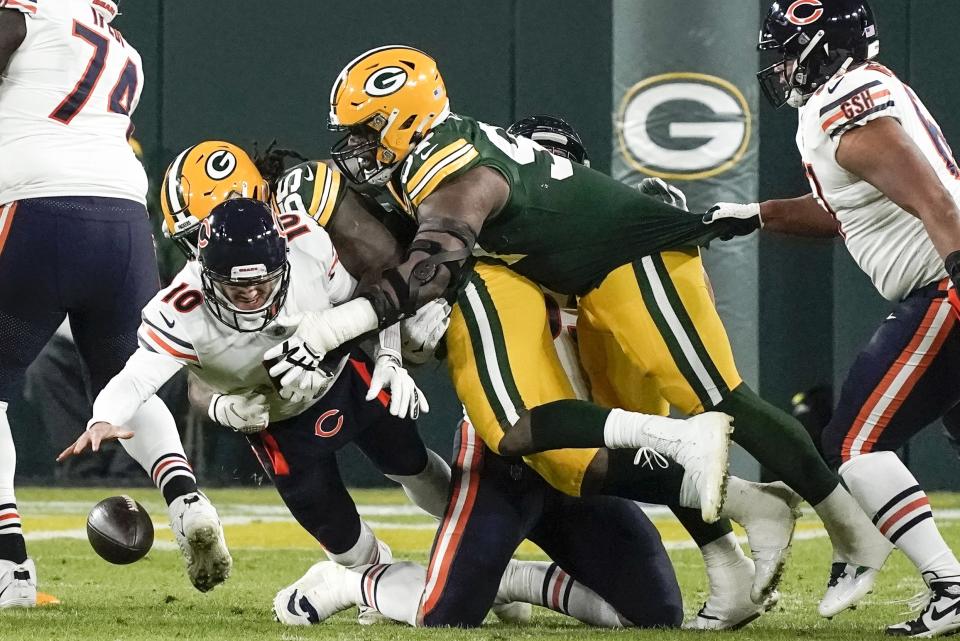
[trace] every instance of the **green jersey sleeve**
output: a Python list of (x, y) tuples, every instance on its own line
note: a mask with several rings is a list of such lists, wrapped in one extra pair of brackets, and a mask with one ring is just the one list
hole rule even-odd
[(293, 214), (311, 217), (324, 228), (329, 222), (348, 189), (346, 182), (340, 172), (319, 161), (312, 160), (295, 166), (286, 171), (277, 182), (276, 193), (276, 202), (280, 215)]

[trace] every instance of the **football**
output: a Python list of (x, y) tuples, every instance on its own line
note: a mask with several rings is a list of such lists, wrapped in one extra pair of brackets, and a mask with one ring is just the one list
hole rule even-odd
[(130, 564), (142, 558), (150, 551), (154, 541), (154, 527), (146, 510), (129, 496), (121, 495), (107, 498), (96, 504), (91, 510), (87, 519), (86, 529), (89, 542), (100, 557), (113, 564)]

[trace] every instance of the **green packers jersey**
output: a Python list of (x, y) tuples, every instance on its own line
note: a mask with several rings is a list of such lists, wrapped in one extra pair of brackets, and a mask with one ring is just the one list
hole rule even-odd
[(705, 226), (700, 216), (681, 211), (589, 168), (555, 156), (527, 138), (510, 136), (502, 129), (466, 117), (452, 114), (417, 146), (394, 175), (390, 189), (413, 217), (421, 203), (445, 182), (481, 164), (499, 171), (510, 184), (510, 197), (501, 211), (486, 221), (480, 233), (475, 255), (496, 257), (510, 265), (517, 272), (546, 287), (565, 294), (583, 294), (597, 285), (610, 271), (643, 256), (660, 251), (702, 245), (727, 231), (723, 225)]
[(287, 224), (283, 217), (293, 214), (300, 216), (308, 216), (324, 227), (328, 224), (337, 207), (343, 198), (347, 189), (346, 182), (338, 171), (319, 161), (308, 161), (295, 166), (286, 171), (277, 182), (275, 198), (284, 228)]

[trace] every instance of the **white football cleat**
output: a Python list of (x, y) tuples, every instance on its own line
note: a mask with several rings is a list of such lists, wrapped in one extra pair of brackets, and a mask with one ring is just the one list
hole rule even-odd
[(491, 608), (491, 612), (503, 623), (518, 625), (524, 625), (529, 623), (532, 617), (532, 605), (529, 603), (515, 601), (509, 602), (499, 602), (495, 601)]
[[(699, 498), (702, 520), (707, 523), (717, 522), (724, 501), (727, 476), (730, 435), (733, 430), (732, 417), (720, 412), (705, 412), (681, 422), (669, 429), (672, 434), (667, 435), (665, 430), (663, 447), (656, 447), (661, 453), (672, 458), (684, 468), (681, 494), (688, 494), (690, 490), (695, 490)], [(683, 501), (681, 496), (681, 505), (688, 505)]]
[(206, 592), (228, 579), (232, 566), (232, 558), (227, 548), (221, 523), (217, 512), (206, 496), (199, 492), (195, 492), (176, 498), (168, 508), (172, 530), (186, 562), (188, 575), (195, 588), (202, 592)]
[(865, 596), (871, 592), (879, 571), (865, 566), (858, 566), (841, 562), (834, 562), (832, 566), (827, 589), (818, 606), (818, 613), (825, 618), (831, 618), (843, 611), (854, 606)]
[(925, 638), (950, 635), (960, 630), (960, 577), (950, 577), (945, 579), (938, 580), (934, 579), (929, 582), (929, 592), (924, 595), (923, 609), (917, 618), (898, 624), (886, 627), (886, 635)]
[(767, 601), (760, 605), (753, 603), (748, 587), (754, 580), (754, 562), (748, 558), (744, 558), (734, 566), (706, 568), (710, 586), (710, 595), (695, 617), (682, 625), (683, 629), (700, 630), (735, 630), (740, 629), (760, 616), (775, 605), (779, 599), (779, 593), (773, 591)]
[(511, 559), (505, 569), (491, 610), (502, 623), (521, 625), (529, 623), (532, 617), (532, 605), (526, 602), (512, 601), (505, 591), (511, 583), (512, 577), (518, 566), (518, 561)]
[(36, 568), (33, 560), (28, 558), (24, 563), (19, 564), (6, 560), (0, 560), (0, 609), (19, 607), (35, 607), (37, 603), (37, 593)]
[(798, 507), (802, 498), (783, 483), (757, 483), (742, 481), (737, 483), (735, 488), (744, 494), (737, 497), (739, 503), (751, 506), (741, 515), (739, 523), (745, 529), (755, 567), (750, 596), (755, 604), (764, 604), (771, 593), (776, 590), (781, 579), (790, 550), (796, 522), (800, 515)]
[(279, 591), (273, 600), (274, 612), (278, 621), (287, 625), (309, 625), (321, 623), (331, 616), (354, 605), (356, 601), (347, 594), (346, 579), (347, 569), (331, 561), (322, 561), (313, 565), (303, 577), (290, 586)]

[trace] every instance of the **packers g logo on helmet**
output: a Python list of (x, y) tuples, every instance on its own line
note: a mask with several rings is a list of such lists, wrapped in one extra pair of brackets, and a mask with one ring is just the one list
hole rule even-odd
[(237, 197), (246, 197), (268, 202), (270, 197), (269, 187), (251, 158), (238, 146), (222, 141), (204, 141), (181, 152), (168, 168), (162, 183), (161, 206), (164, 219), (163, 228), (164, 234), (173, 240), (188, 258), (194, 258), (197, 253), (197, 233), (200, 222), (206, 218), (214, 207), (224, 201)]
[(331, 90), (329, 124), (332, 129), (347, 133), (333, 148), (331, 155), (342, 172), (356, 184), (369, 183), (380, 186), (386, 183), (395, 167), (402, 162), (429, 130), (446, 119), (450, 112), (445, 86), (434, 60), (424, 52), (405, 46), (387, 46), (370, 50), (352, 61), (342, 70)]
[(225, 179), (233, 173), (237, 165), (237, 160), (235, 155), (225, 148), (211, 153), (206, 162), (205, 169), (207, 174), (211, 179), (219, 181)]
[(372, 96), (386, 96), (396, 92), (404, 85), (408, 77), (406, 71), (397, 67), (388, 67), (376, 70), (367, 80), (364, 85), (365, 92)]

